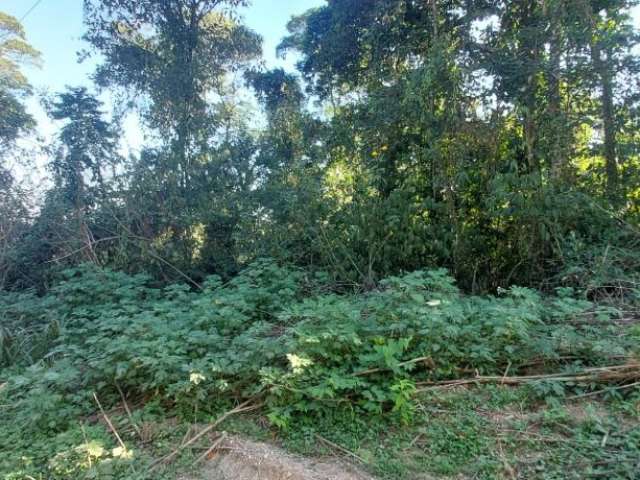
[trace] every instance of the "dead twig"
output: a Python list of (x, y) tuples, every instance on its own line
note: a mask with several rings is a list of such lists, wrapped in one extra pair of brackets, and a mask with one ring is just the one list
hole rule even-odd
[[(619, 381), (638, 381), (640, 378), (640, 362), (631, 362), (621, 365), (616, 365), (612, 366), (587, 368), (574, 374), (559, 373), (522, 376), (483, 376), (477, 375), (471, 378), (432, 382), (422, 382), (418, 384), (422, 387), (417, 391), (423, 391), (440, 388), (473, 384), (492, 384), (521, 385), (536, 381), (575, 382), (590, 382), (601, 383)], [(629, 386), (635, 386), (634, 383)]]
[(418, 441), (424, 434), (424, 432), (421, 432), (417, 434), (406, 448), (405, 450), (410, 450)]
[(189, 440), (181, 445), (166, 456), (159, 459), (152, 463), (149, 468), (150, 472), (162, 464), (170, 461), (186, 448), (194, 443), (208, 433), (214, 429), (232, 415), (249, 411), (255, 410), (261, 407), (263, 403), (251, 405), (251, 403), (256, 399), (249, 399), (235, 408), (227, 412), (220, 417), (213, 423), (209, 425)]
[(60, 261), (73, 256), (78, 253), (80, 253), (87, 249), (92, 250), (94, 246), (100, 243), (115, 240), (120, 237), (114, 236), (110, 237), (106, 237), (98, 240), (91, 240), (88, 244), (61, 257), (55, 258), (44, 263), (51, 263), (60, 262)]
[(611, 391), (616, 390), (622, 390), (635, 387), (636, 386), (640, 386), (640, 381), (633, 383), (609, 388), (577, 395), (571, 396), (566, 399), (573, 399), (584, 398), (588, 397), (595, 396)]
[(120, 388), (118, 384), (115, 385), (121, 397), (124, 408), (128, 416), (129, 421), (136, 432), (139, 438), (142, 439), (142, 434), (139, 428), (133, 419), (132, 413), (129, 407), (125, 396), (123, 392)]
[(534, 438), (541, 441), (551, 443), (559, 443), (568, 441), (564, 438), (556, 438), (542, 435), (534, 432), (503, 428), (499, 430), (498, 435), (500, 435), (504, 432), (509, 433), (513, 433)]
[(186, 443), (190, 436), (194, 425), (189, 425), (189, 427), (182, 440), (180, 444), (180, 446), (182, 446)]
[(198, 457), (194, 463), (194, 465), (196, 465), (206, 458), (217, 449), (220, 444), (225, 440), (227, 435), (224, 431), (221, 436), (217, 438), (207, 450), (207, 451), (203, 453), (200, 457)]
[(126, 446), (113, 424), (107, 415), (102, 406), (95, 392), (93, 392), (93, 396), (99, 408), (104, 419), (110, 428), (112, 432), (116, 438), (118, 442), (125, 452), (127, 450)]
[[(398, 367), (401, 367), (410, 365), (421, 362), (433, 362), (432, 358), (429, 356), (425, 357), (421, 357), (403, 362), (397, 364)], [(389, 371), (391, 368), (374, 368), (357, 372), (352, 375), (356, 376), (363, 376), (371, 374), (380, 372)]]
[(512, 365), (511, 361), (509, 361), (502, 378), (501, 384), (504, 384), (504, 379), (508, 377), (507, 376)]
[(367, 462), (359, 456), (344, 447), (330, 441), (316, 433), (316, 438), (327, 445), (352, 457), (364, 464), (367, 464)]

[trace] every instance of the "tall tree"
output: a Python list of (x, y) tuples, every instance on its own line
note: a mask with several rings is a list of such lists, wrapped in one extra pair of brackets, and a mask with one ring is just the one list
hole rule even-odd
[[(149, 151), (141, 159), (152, 163), (135, 167), (138, 172), (150, 172), (157, 191), (162, 193), (148, 213), (160, 221), (142, 221), (147, 225), (154, 225), (153, 236), (163, 236), (165, 245), (175, 244), (178, 258), (173, 258), (182, 267), (189, 268), (198, 250), (193, 246), (202, 240), (202, 231), (226, 232), (223, 244), (230, 244), (228, 218), (222, 220), (224, 209), (207, 209), (212, 203), (219, 205), (225, 196), (229, 177), (225, 175), (238, 166), (227, 167), (228, 160), (218, 146), (228, 143), (229, 123), (229, 99), (227, 95), (229, 74), (238, 70), (259, 57), (261, 50), (261, 38), (242, 24), (235, 14), (236, 8), (247, 3), (242, 0), (169, 0), (161, 2), (153, 0), (85, 0), (86, 38), (103, 59), (96, 72), (98, 85), (124, 88), (133, 94), (148, 126), (158, 134), (159, 147)], [(219, 201), (211, 201), (217, 196)]]
[[(471, 24), (487, 15), (485, 1), (474, 5), (454, 0), (443, 2), (368, 0), (363, 8), (362, 2), (331, 0), (325, 5), (293, 20), (289, 25), (290, 35), (281, 43), (281, 50), (295, 49), (302, 54), (298, 66), (315, 93), (328, 102), (332, 114), (329, 144), (331, 151), (330, 167), (350, 172), (347, 176), (357, 180), (359, 195), (345, 194), (352, 202), (341, 202), (345, 229), (354, 233), (348, 241), (362, 259), (358, 270), (369, 280), (392, 265), (431, 257), (435, 248), (454, 257), (456, 232), (459, 225), (456, 201), (463, 162), (477, 154), (473, 151), (484, 141), (474, 134), (487, 133), (477, 126), (475, 107), (478, 95), (468, 88), (472, 83), (465, 47), (470, 41)], [(437, 216), (444, 218), (439, 232), (430, 232), (440, 240), (416, 245), (415, 238), (423, 238)], [(406, 252), (399, 256), (386, 255), (396, 247)], [(391, 232), (388, 227), (392, 221), (395, 227)], [(431, 218), (429, 225), (420, 219)]]
[(7, 157), (15, 152), (16, 140), (31, 130), (36, 125), (31, 115), (27, 112), (23, 102), (24, 97), (31, 93), (31, 88), (20, 68), (26, 64), (39, 64), (40, 54), (26, 40), (25, 30), (17, 19), (0, 11), (0, 289), (4, 286), (10, 277), (18, 275), (14, 255), (16, 247), (29, 224), (29, 212), (26, 192), (16, 184), (14, 177), (6, 163)]
[(314, 258), (317, 254), (317, 223), (322, 217), (320, 213), (328, 206), (321, 192), (323, 167), (326, 163), (326, 129), (324, 123), (305, 110), (305, 98), (298, 77), (279, 69), (268, 71), (251, 71), (246, 76), (249, 84), (253, 89), (266, 115), (267, 125), (260, 133), (258, 140), (258, 150), (255, 161), (260, 177), (253, 194), (257, 199), (256, 213), (249, 218), (252, 222), (249, 226), (252, 232), (247, 241), (255, 255), (265, 255), (282, 257), (300, 262)]
[[(513, 281), (513, 275), (542, 276), (547, 258), (552, 258), (571, 221), (561, 222), (553, 215), (571, 215), (556, 192), (582, 188), (585, 180), (574, 181), (572, 173), (599, 142), (591, 131), (594, 116), (611, 120), (603, 134), (603, 157), (611, 156), (612, 128), (623, 120), (630, 130), (632, 113), (631, 100), (638, 87), (630, 87), (623, 101), (622, 78), (632, 79), (633, 63), (628, 53), (634, 42), (626, 17), (631, 2), (594, 2), (596, 26), (587, 28), (582, 3), (557, 0), (524, 1), (480, 0), (469, 1), (367, 0), (327, 0), (326, 4), (291, 20), (280, 50), (296, 50), (301, 54), (298, 66), (313, 94), (319, 97), (329, 114), (327, 183), (335, 181), (339, 169), (351, 183), (342, 194), (343, 199), (327, 221), (336, 240), (331, 253), (345, 251), (345, 258), (335, 263), (351, 263), (368, 278), (371, 272), (392, 271), (430, 262), (451, 267), (457, 275), (474, 279), (479, 269), (492, 272), (485, 277)], [(612, 59), (606, 73), (591, 56), (593, 38), (612, 49), (611, 56), (603, 50), (602, 60)], [(603, 87), (609, 71), (611, 95)], [(606, 28), (612, 28), (618, 33), (604, 36)], [(607, 177), (616, 180), (611, 166)], [(520, 265), (530, 268), (525, 274)]]
[(26, 40), (24, 29), (17, 19), (0, 11), (0, 155), (11, 147), (16, 139), (33, 125), (33, 119), (26, 111), (20, 99), (31, 92), (31, 88), (25, 76), (20, 69), (23, 64), (39, 64), (40, 54)]
[(620, 163), (617, 138), (619, 129), (619, 125), (617, 112), (621, 103), (620, 98), (623, 88), (616, 83), (620, 81), (628, 81), (640, 73), (640, 66), (633, 51), (640, 41), (637, 31), (633, 29), (629, 12), (632, 7), (638, 5), (637, 0), (581, 0), (582, 12), (581, 24), (584, 32), (584, 39), (590, 55), (595, 89), (599, 94), (602, 141), (602, 152), (605, 162), (606, 191), (609, 198), (615, 202), (619, 202), (621, 197), (619, 173)]
[(123, 87), (148, 100), (145, 111), (148, 125), (158, 130), (170, 145), (181, 187), (185, 188), (192, 174), (192, 165), (199, 150), (206, 148), (216, 126), (210, 106), (210, 95), (222, 94), (226, 74), (260, 55), (260, 37), (239, 23), (233, 14), (233, 8), (246, 3), (242, 0), (169, 0), (161, 2), (150, 0), (84, 0), (87, 31), (85, 37), (104, 58), (96, 73), (98, 85)]
[(95, 239), (87, 218), (88, 214), (107, 198), (107, 182), (106, 173), (114, 171), (118, 160), (116, 135), (112, 127), (103, 117), (102, 104), (82, 86), (60, 94), (50, 107), (50, 115), (52, 119), (64, 122), (59, 133), (54, 155), (50, 165), (55, 184), (54, 191), (57, 195), (48, 197), (69, 206), (69, 210), (65, 215), (65, 227), (69, 228), (68, 238), (61, 241), (61, 255), (73, 254), (88, 261), (98, 262), (94, 247)]

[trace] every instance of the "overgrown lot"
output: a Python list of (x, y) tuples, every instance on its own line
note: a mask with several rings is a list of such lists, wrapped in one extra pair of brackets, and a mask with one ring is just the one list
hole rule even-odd
[(157, 462), (181, 444), (193, 425), (206, 425), (241, 403), (251, 408), (250, 413), (229, 418), (220, 428), (281, 442), (290, 449), (308, 454), (344, 454), (381, 478), (429, 478), (422, 475), (482, 478), (638, 478), (640, 451), (640, 330), (634, 314), (638, 291), (626, 296), (627, 303), (593, 304), (568, 288), (546, 297), (530, 289), (513, 287), (494, 296), (464, 296), (445, 270), (420, 271), (384, 280), (377, 289), (352, 293), (333, 291), (322, 274), (312, 275), (263, 259), (226, 284), (211, 276), (197, 292), (181, 284), (157, 289), (150, 279), (84, 266), (70, 271), (44, 298), (31, 293), (3, 293), (0, 298), (1, 345), (0, 400), (0, 473), (5, 479), (128, 478), (175, 478), (175, 469), (189, 468), (201, 453), (198, 442), (161, 464)]

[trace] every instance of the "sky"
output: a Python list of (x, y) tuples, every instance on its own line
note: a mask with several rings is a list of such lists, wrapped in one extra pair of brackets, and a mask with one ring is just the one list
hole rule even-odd
[[(82, 19), (82, 0), (0, 0), (0, 10), (22, 20), (28, 42), (42, 53), (42, 68), (26, 67), (22, 69), (37, 93), (27, 100), (27, 107), (38, 123), (38, 135), (46, 140), (52, 138), (57, 130), (56, 125), (49, 120), (40, 104), (39, 94), (46, 93), (52, 94), (64, 90), (65, 86), (91, 86), (90, 76), (95, 66), (95, 60), (91, 59), (82, 63), (78, 62), (77, 52), (87, 48), (87, 44), (81, 39), (84, 31)], [(292, 70), (294, 61), (290, 59), (283, 60), (276, 57), (275, 50), (282, 37), (287, 34), (286, 25), (291, 17), (302, 13), (311, 8), (324, 4), (324, 0), (253, 0), (250, 6), (240, 10), (246, 24), (263, 37), (263, 47), (264, 59), (268, 67), (272, 68), (277, 66)], [(131, 116), (124, 123), (125, 136), (124, 141), (124, 151), (138, 151), (143, 140), (136, 118)], [(40, 168), (46, 159), (42, 158), (37, 161)], [(108, 102), (108, 94), (101, 97)]]
[[(0, 10), (21, 19), (29, 42), (42, 53), (42, 68), (24, 68), (25, 73), (37, 93), (54, 93), (63, 90), (66, 85), (76, 86), (81, 85), (91, 86), (90, 76), (95, 66), (95, 60), (78, 63), (76, 53), (87, 47), (81, 38), (84, 30), (82, 20), (82, 0), (0, 0)], [(252, 0), (251, 5), (241, 11), (247, 25), (264, 37), (263, 47), (265, 63), (271, 68), (278, 66), (288, 69), (293, 69), (293, 59), (282, 60), (275, 57), (275, 48), (286, 33), (286, 25), (291, 16), (302, 13), (308, 9), (324, 4), (324, 0)], [(38, 94), (27, 99), (27, 107), (38, 123), (38, 136), (49, 140), (55, 135), (57, 128), (47, 117), (39, 103)], [(138, 151), (143, 141), (141, 130), (135, 117), (131, 116), (124, 122), (125, 135), (123, 149), (130, 152)], [(640, 28), (640, 7), (634, 12), (635, 24)], [(38, 162), (40, 170), (46, 159), (41, 158)], [(108, 101), (108, 96), (101, 97)]]
[[(87, 46), (81, 39), (84, 29), (82, 22), (82, 0), (0, 0), (0, 10), (14, 16), (19, 19), (29, 12), (22, 22), (27, 34), (27, 40), (42, 53), (44, 63), (42, 69), (28, 69), (27, 74), (34, 87), (48, 87), (55, 91), (62, 90), (66, 84), (90, 84), (88, 76), (93, 70), (93, 62), (78, 64), (76, 53)], [(283, 62), (275, 58), (275, 49), (280, 40), (286, 33), (286, 25), (291, 16), (302, 13), (308, 9), (323, 4), (323, 0), (253, 0), (252, 5), (241, 11), (247, 25), (263, 36), (265, 59), (270, 66), (291, 66), (290, 62)]]

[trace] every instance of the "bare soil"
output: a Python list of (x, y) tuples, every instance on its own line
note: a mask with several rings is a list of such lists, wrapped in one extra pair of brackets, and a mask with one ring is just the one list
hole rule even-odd
[(204, 463), (199, 475), (181, 479), (184, 480), (374, 480), (372, 477), (360, 471), (354, 466), (341, 459), (335, 457), (312, 459), (290, 454), (277, 447), (263, 443), (259, 443), (236, 436), (229, 436), (224, 441), (208, 461)]

